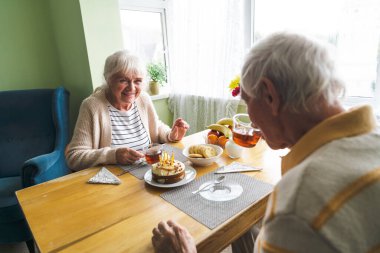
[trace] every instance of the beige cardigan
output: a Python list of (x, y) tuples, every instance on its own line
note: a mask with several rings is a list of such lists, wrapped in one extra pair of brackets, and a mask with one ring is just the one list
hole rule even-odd
[[(68, 166), (73, 170), (77, 171), (94, 166), (108, 164), (116, 164), (116, 148), (111, 148), (111, 123), (108, 108), (109, 103), (105, 96), (105, 85), (95, 90), (93, 94), (82, 102), (72, 139), (66, 149), (66, 158)], [(139, 97), (135, 100), (142, 122), (149, 135), (151, 143), (163, 143), (169, 141), (168, 136), (171, 130), (168, 126), (159, 120), (152, 102), (149, 95), (142, 91)]]

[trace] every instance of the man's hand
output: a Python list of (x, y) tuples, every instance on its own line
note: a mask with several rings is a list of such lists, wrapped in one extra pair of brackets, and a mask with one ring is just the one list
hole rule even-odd
[(131, 164), (144, 157), (144, 153), (143, 155), (142, 153), (130, 148), (118, 148), (116, 152), (116, 157), (117, 163), (122, 165), (125, 164)]
[(189, 127), (188, 123), (181, 118), (178, 118), (173, 124), (171, 132), (169, 136), (169, 139), (172, 141), (180, 141), (184, 136), (189, 128)]
[(188, 230), (173, 221), (170, 220), (166, 222), (161, 221), (155, 229), (154, 227), (153, 231), (152, 243), (156, 253), (195, 253), (197, 252), (194, 240), (188, 231)]

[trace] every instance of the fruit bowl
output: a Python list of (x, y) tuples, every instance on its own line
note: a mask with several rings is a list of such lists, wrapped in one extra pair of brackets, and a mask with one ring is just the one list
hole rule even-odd
[(231, 139), (232, 137), (232, 130), (233, 122), (232, 118), (222, 118), (215, 123), (208, 126), (206, 127), (211, 130), (209, 131), (208, 131), (205, 137), (205, 141), (208, 145), (209, 144), (217, 145), (224, 149), (226, 144), (230, 137)]
[(206, 132), (205, 139), (205, 143), (208, 144), (216, 145), (222, 148), (223, 149), (225, 148), (225, 144), (228, 142), (229, 138), (227, 138), (223, 135), (217, 136), (219, 135), (211, 134), (207, 134)]
[(207, 166), (211, 164), (217, 160), (222, 154), (223, 153), (223, 149), (220, 147), (216, 145), (208, 144), (201, 144), (207, 146), (208, 146), (214, 149), (216, 153), (216, 155), (212, 157), (206, 158), (197, 158), (189, 157), (189, 148), (194, 145), (192, 145), (185, 148), (182, 153), (185, 156), (196, 166)]

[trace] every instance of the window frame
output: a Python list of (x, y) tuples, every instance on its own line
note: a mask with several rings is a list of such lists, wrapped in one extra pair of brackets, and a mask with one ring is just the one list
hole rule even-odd
[(254, 25), (255, 5), (255, 0), (244, 0), (245, 9), (244, 16), (244, 27), (245, 25), (244, 33), (249, 35), (245, 37), (245, 50), (249, 51), (252, 47), (254, 43), (254, 31), (255, 23)]
[(168, 43), (169, 45), (168, 39), (167, 16), (169, 3), (168, 0), (146, 0), (142, 1), (138, 0), (119, 0), (119, 11), (123, 10), (136, 11), (147, 12), (160, 13), (161, 17), (161, 25), (163, 45), (164, 63), (166, 68), (167, 76), (167, 86), (170, 86), (170, 59), (169, 54), (170, 56), (169, 50)]

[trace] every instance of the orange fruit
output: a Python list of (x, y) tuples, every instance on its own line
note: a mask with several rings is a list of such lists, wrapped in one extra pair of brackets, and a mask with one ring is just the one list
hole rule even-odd
[(208, 134), (207, 140), (208, 138), (208, 143), (211, 144), (217, 144), (218, 140), (218, 137), (216, 135), (212, 134), (210, 134), (209, 136)]
[(218, 139), (217, 144), (223, 148), (224, 148), (226, 143), (228, 140), (224, 135), (222, 137), (221, 135)]
[(222, 135), (223, 134), (218, 131), (214, 130), (210, 130), (208, 133), (208, 135), (214, 134), (215, 135), (218, 137)]

